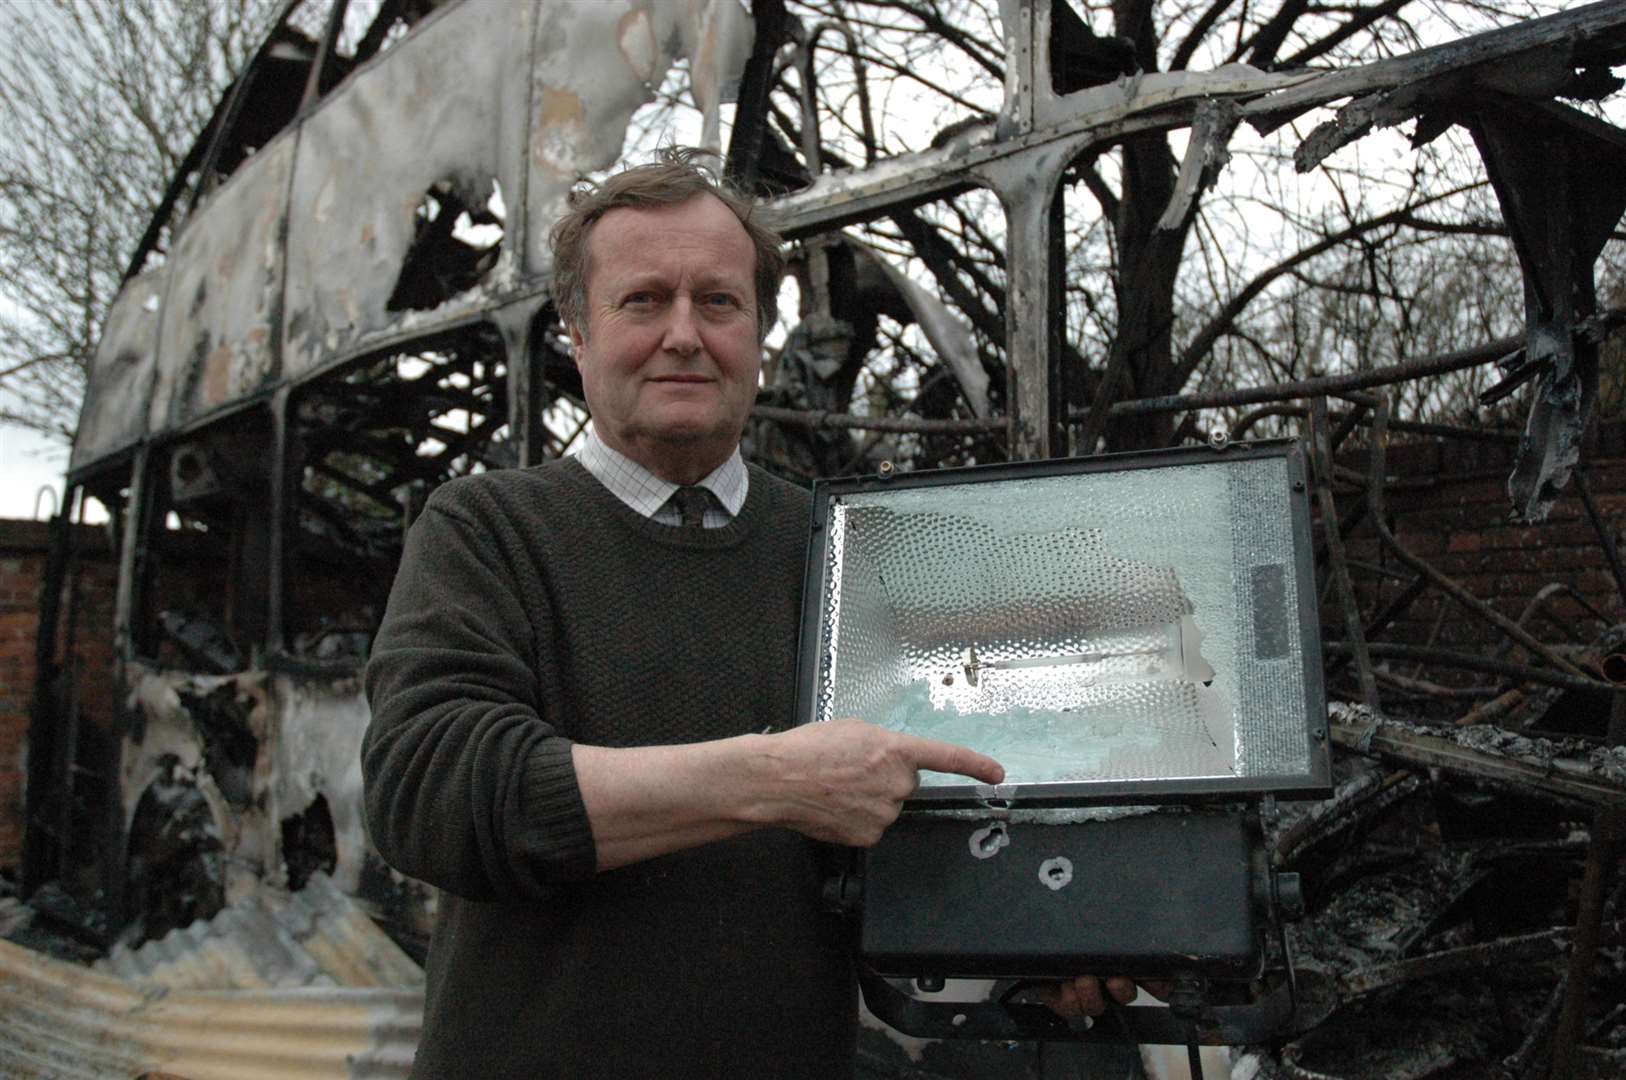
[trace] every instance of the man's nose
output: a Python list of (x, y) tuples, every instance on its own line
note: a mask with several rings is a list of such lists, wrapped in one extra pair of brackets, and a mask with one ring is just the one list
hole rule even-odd
[(700, 350), (701, 342), (692, 300), (685, 296), (679, 296), (672, 303), (662, 344), (669, 351), (683, 355), (692, 355)]

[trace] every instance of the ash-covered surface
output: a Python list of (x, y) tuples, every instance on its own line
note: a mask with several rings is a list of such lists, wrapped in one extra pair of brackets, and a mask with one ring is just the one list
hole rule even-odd
[[(1335, 756), (1336, 795), (1325, 804), (1285, 805), (1273, 829), (1282, 867), (1302, 874), (1308, 915), (1287, 930), (1303, 990), (1294, 1032), (1281, 1046), (1252, 1048), (1232, 1075), (1365, 1078), (1545, 1076), (1567, 984), (1583, 879), (1595, 829), (1596, 807), (1499, 776), (1489, 781), (1469, 770), (1409, 768), (1340, 748)], [(1626, 957), (1620, 922), (1626, 885), (1618, 872), (1604, 878), (1602, 922), (1575, 1062), (1577, 1076), (1626, 1076)], [(1433, 737), (1487, 756), (1539, 767), (1531, 773), (1583, 773), (1626, 790), (1626, 752), (1585, 738), (1550, 739), (1490, 725), (1434, 727), (1382, 716), (1384, 733)], [(1331, 716), (1360, 729), (1378, 717), (1362, 707), (1334, 705)]]

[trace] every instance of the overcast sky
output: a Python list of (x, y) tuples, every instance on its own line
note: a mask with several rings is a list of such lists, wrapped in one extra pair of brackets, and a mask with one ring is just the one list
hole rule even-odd
[(53, 442), (24, 429), (9, 425), (0, 425), (0, 518), (34, 518), (37, 497), (40, 518), (49, 517), (55, 504), (51, 495), (40, 495), (41, 488), (48, 486), (54, 491), (56, 501), (61, 499), (68, 454), (67, 447), (59, 442)]
[[(36, 496), (42, 487), (50, 485), (59, 501), (63, 493), (63, 475), (67, 467), (68, 449), (65, 444), (48, 440), (29, 431), (9, 424), (0, 424), (0, 519), (33, 518)], [(40, 496), (40, 517), (50, 517), (52, 510), (51, 496)]]

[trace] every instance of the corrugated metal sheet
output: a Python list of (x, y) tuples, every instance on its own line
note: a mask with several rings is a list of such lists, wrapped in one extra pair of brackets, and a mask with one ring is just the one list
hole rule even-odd
[(153, 1070), (190, 1080), (275, 1080), (279, 1078), (348, 1078), (403, 1077), (408, 1074), (421, 1023), (421, 989), (310, 987), (287, 989), (208, 991), (178, 990), (81, 968), (0, 940), (0, 1075), (9, 1078), (132, 1078)]
[(177, 989), (264, 989), (308, 986), (409, 987), (422, 984), (422, 970), (324, 874), (316, 873), (303, 890), (291, 896), (266, 888), (229, 906), (209, 921), (201, 920), (133, 950), (121, 946), (93, 966), (102, 972)]
[(292, 897), (267, 888), (230, 906), (214, 917), (133, 950), (118, 950), (90, 970), (0, 940), (0, 1076), (11, 1078), (135, 1077), (154, 1070), (187, 1080), (406, 1076), (417, 1044), (422, 1014), (422, 970), (326, 877), (320, 873)]

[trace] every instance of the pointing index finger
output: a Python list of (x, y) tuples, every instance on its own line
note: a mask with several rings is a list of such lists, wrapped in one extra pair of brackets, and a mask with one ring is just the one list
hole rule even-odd
[(912, 737), (911, 749), (916, 767), (971, 777), (988, 784), (997, 784), (1003, 781), (1005, 773), (1002, 765), (994, 759), (961, 745), (916, 737)]

